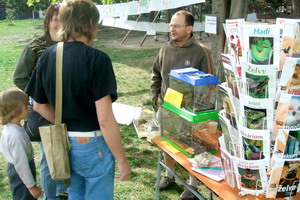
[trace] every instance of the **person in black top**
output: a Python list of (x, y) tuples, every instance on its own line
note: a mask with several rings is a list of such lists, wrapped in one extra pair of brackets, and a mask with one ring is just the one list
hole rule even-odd
[[(63, 58), (63, 97), (62, 122), (67, 125), (70, 143), (71, 184), (69, 190), (69, 200), (90, 199), (109, 200), (113, 199), (114, 178), (115, 170), (115, 161), (120, 174), (118, 178), (125, 181), (131, 177), (131, 169), (126, 158), (124, 150), (122, 146), (120, 131), (112, 111), (112, 104), (117, 98), (117, 88), (116, 81), (110, 58), (104, 52), (90, 47), (97, 33), (97, 26), (99, 18), (99, 13), (94, 3), (89, 0), (69, 0), (63, 2), (61, 6), (59, 17), (61, 24), (61, 29), (58, 33), (64, 43)], [(54, 122), (55, 94), (55, 80), (56, 44), (45, 51), (38, 61), (36, 69), (33, 74), (25, 92), (35, 100), (34, 109), (49, 121)]]

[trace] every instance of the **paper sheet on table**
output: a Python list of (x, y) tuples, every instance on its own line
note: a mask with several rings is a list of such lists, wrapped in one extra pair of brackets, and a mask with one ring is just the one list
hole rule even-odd
[(128, 125), (132, 124), (134, 116), (134, 115), (137, 110), (140, 111), (142, 110), (142, 108), (128, 105), (127, 104), (123, 104), (115, 102), (112, 105), (113, 112), (116, 120), (118, 124), (127, 125)]
[(220, 158), (215, 156), (213, 156), (213, 160), (211, 162), (208, 167), (199, 167), (196, 162), (194, 158), (187, 159), (191, 162), (193, 167), (191, 169), (196, 172), (201, 174), (211, 179), (216, 181), (220, 181), (224, 179), (225, 177), (222, 167), (222, 163)]

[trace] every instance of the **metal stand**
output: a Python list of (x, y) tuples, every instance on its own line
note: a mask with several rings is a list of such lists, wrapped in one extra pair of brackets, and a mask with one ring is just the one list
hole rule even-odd
[[(194, 188), (189, 185), (183, 180), (171, 169), (162, 161), (162, 153), (160, 150), (158, 158), (157, 170), (157, 174), (155, 190), (155, 200), (159, 200), (159, 185), (161, 177), (161, 167), (163, 167), (175, 177), (177, 181), (178, 181), (182, 184), (190, 191), (199, 199), (201, 200), (205, 200), (205, 198), (198, 193)], [(213, 195), (211, 191), (209, 199), (212, 200)]]

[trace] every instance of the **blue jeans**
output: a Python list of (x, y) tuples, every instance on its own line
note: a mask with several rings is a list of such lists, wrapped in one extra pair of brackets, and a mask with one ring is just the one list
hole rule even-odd
[(63, 193), (67, 191), (67, 188), (65, 188), (64, 183), (63, 181), (56, 181), (51, 178), (51, 176), (46, 159), (43, 147), (42, 142), (39, 142), (40, 146), (41, 154), (40, 171), (41, 181), (42, 187), (44, 191), (44, 200), (59, 200), (59, 197), (56, 195), (59, 193)]
[(69, 200), (113, 200), (114, 196), (114, 186), (115, 164), (115, 160), (103, 137), (103, 136), (89, 138), (90, 142), (83, 144), (77, 143), (76, 137), (69, 137), (71, 145), (70, 153), (71, 175), (71, 181), (69, 189)]

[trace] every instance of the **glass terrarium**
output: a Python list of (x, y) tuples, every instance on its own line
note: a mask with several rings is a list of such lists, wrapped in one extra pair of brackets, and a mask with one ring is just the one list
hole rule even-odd
[(218, 120), (218, 110), (205, 111), (198, 113), (193, 113), (183, 109), (174, 106), (168, 102), (164, 102), (162, 106), (163, 110), (162, 137), (172, 145), (187, 156), (192, 157), (197, 154), (205, 152), (212, 152), (217, 150), (218, 146), (218, 134), (213, 135), (209, 131), (209, 127), (208, 122)]
[(199, 112), (209, 110), (215, 110), (215, 104), (216, 98), (217, 88), (219, 81), (217, 77), (210, 74), (207, 74), (198, 70), (194, 68), (183, 68), (181, 69), (176, 69), (172, 70), (169, 74), (170, 78), (170, 88), (174, 90), (183, 94), (183, 99), (181, 104), (181, 108), (183, 108), (191, 112)]

